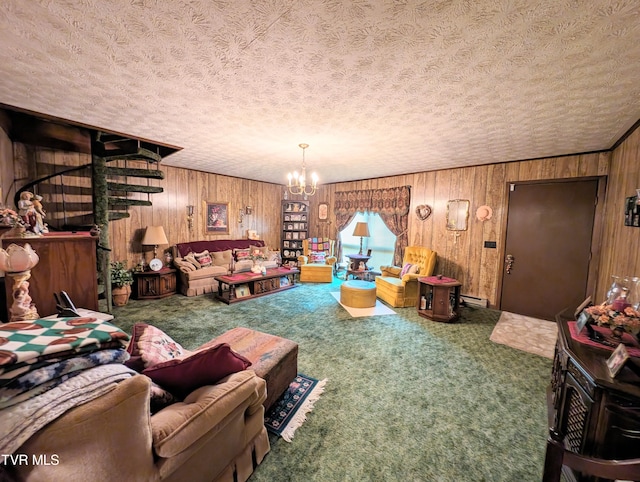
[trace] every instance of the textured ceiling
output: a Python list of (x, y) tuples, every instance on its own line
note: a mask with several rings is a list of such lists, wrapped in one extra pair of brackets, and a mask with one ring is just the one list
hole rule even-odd
[(182, 151), (165, 158), (164, 164), (283, 184), (286, 172), (299, 167), (303, 155), (297, 144), (307, 142), (307, 168), (318, 171), (321, 182), (333, 182), (463, 166), (608, 149), (640, 118), (640, 0), (429, 0), (425, 1), (399, 0), (1, 0), (0, 5), (0, 103), (182, 147)]

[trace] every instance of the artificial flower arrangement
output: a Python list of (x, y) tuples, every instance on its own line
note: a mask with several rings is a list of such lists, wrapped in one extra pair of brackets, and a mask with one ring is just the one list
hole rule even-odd
[(23, 226), (24, 222), (22, 218), (13, 210), (8, 208), (0, 209), (0, 224), (5, 226), (9, 226), (13, 227), (18, 226)]
[(627, 303), (620, 305), (615, 302), (611, 304), (605, 303), (588, 307), (585, 310), (599, 326), (606, 326), (612, 329), (622, 329), (626, 332), (636, 335), (640, 332), (640, 312)]

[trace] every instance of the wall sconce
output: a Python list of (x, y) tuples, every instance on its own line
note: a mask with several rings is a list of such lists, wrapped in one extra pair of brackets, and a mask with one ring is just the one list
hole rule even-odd
[(191, 230), (193, 226), (194, 205), (188, 205), (186, 206), (187, 212), (187, 216), (188, 228)]

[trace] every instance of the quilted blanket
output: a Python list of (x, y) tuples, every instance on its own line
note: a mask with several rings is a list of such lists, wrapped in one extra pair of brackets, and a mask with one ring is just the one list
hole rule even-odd
[(12, 454), (34, 434), (44, 426), (75, 406), (88, 402), (102, 395), (115, 388), (117, 383), (132, 376), (139, 375), (134, 371), (120, 364), (108, 364), (82, 371), (75, 376), (61, 383), (57, 386), (38, 396), (0, 411), (0, 454)]
[(63, 381), (76, 375), (82, 370), (112, 363), (123, 363), (129, 358), (129, 354), (123, 348), (100, 350), (90, 353), (82, 354), (58, 361), (51, 361), (46, 365), (32, 370), (25, 374), (14, 379), (9, 383), (0, 388), (0, 410), (38, 395), (47, 391)]
[(53, 359), (59, 360), (82, 353), (90, 352), (107, 348), (120, 348), (125, 347), (129, 337), (126, 333), (110, 323), (93, 317), (40, 319), (31, 321), (15, 322), (0, 325), (0, 386), (5, 385), (15, 378), (33, 369), (48, 363)]

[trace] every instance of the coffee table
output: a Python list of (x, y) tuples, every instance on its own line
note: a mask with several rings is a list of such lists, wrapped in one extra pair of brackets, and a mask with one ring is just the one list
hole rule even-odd
[(296, 287), (295, 278), (300, 272), (297, 268), (279, 267), (277, 268), (267, 269), (265, 275), (248, 272), (236, 273), (229, 275), (216, 276), (214, 279), (218, 282), (218, 291), (215, 296), (218, 299), (228, 304), (258, 297), (282, 291)]

